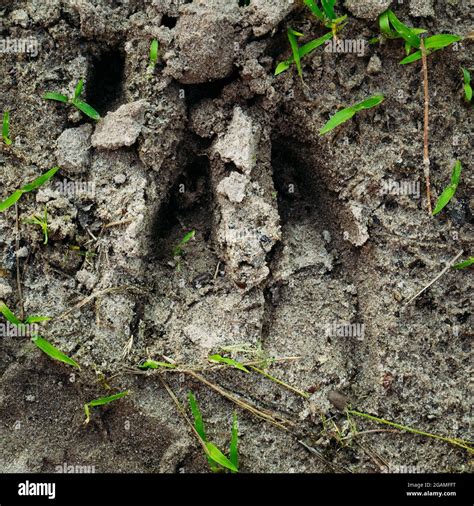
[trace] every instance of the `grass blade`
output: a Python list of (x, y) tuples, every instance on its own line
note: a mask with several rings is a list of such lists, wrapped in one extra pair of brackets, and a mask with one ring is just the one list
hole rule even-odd
[(23, 193), (21, 190), (17, 190), (9, 197), (0, 203), (0, 212), (4, 211), (12, 206), (19, 200)]
[(453, 169), (450, 185), (447, 186), (440, 196), (433, 211), (433, 216), (437, 214), (447, 205), (454, 195), (457, 189), (458, 184), (459, 184), (462, 167), (460, 161), (457, 161)]
[(234, 472), (238, 472), (238, 470), (235, 466), (213, 443), (207, 442), (205, 445), (208, 453), (208, 457), (221, 466), (230, 470)]
[(230, 455), (230, 460), (237, 470), (239, 469), (238, 440), (238, 428), (237, 413), (234, 412), (233, 417), (233, 421), (231, 434)]
[(462, 40), (462, 37), (456, 35), (446, 34), (439, 34), (441, 35), (436, 35), (426, 38), (425, 43), (425, 48), (428, 50), (432, 49), (435, 50), (441, 49), (451, 44)]
[(153, 39), (150, 46), (150, 52), (149, 56), (150, 62), (150, 66), (154, 68), (157, 63), (158, 59), (159, 44), (157, 39)]
[(336, 17), (334, 9), (335, 4), (335, 0), (321, 0), (321, 3), (324, 11), (326, 15), (329, 20), (335, 20)]
[(26, 324), (40, 323), (52, 320), (52, 317), (40, 316), (32, 315), (28, 317), (27, 317), (25, 321), (25, 325)]
[(51, 358), (58, 361), (62, 362), (75, 367), (80, 368), (79, 364), (69, 357), (63, 353), (46, 340), (39, 336), (36, 336), (31, 339), (37, 347)]
[(17, 326), (22, 324), (22, 323), (13, 313), (3, 301), (0, 301), (0, 313), (2, 313), (5, 318), (11, 323)]
[(420, 37), (410, 28), (402, 23), (395, 15), (392, 10), (388, 10), (388, 17), (392, 25), (398, 34), (413, 47), (420, 48), (421, 42)]
[(361, 110), (369, 109), (374, 107), (381, 103), (384, 99), (385, 97), (382, 95), (376, 95), (374, 96), (369, 98), (353, 106), (357, 113)]
[(69, 101), (68, 97), (64, 95), (54, 92), (48, 92), (43, 95), (43, 99), (57, 101), (64, 103), (68, 103)]
[(84, 409), (86, 416), (85, 424), (89, 423), (90, 419), (90, 408), (108, 404), (125, 396), (129, 394), (128, 390), (113, 395), (92, 400), (84, 405)]
[(170, 363), (157, 361), (153, 360), (147, 360), (137, 367), (141, 369), (158, 369), (162, 367), (167, 368), (173, 369), (176, 368), (176, 365)]
[(54, 176), (61, 168), (56, 166), (52, 168), (43, 174), (32, 182), (24, 186), (19, 190), (23, 193), (30, 192), (42, 186)]
[(235, 368), (245, 372), (248, 373), (250, 372), (244, 365), (239, 362), (232, 359), (225, 357), (220, 356), (222, 355), (216, 354), (208, 357), (210, 361), (222, 363), (235, 367)]
[(334, 115), (329, 120), (320, 131), (320, 135), (324, 135), (335, 128), (341, 124), (346, 122), (354, 116), (356, 112), (353, 108), (347, 108), (338, 112)]
[(77, 99), (81, 95), (84, 83), (84, 81), (82, 78), (78, 83), (75, 89), (74, 95), (74, 99)]
[(465, 99), (468, 103), (472, 101), (473, 91), (471, 85), (471, 76), (470, 72), (466, 69), (462, 67), (461, 67), (463, 74), (464, 85)]
[(78, 108), (78, 109), (89, 117), (97, 121), (100, 119), (100, 114), (91, 106), (85, 102), (77, 99), (74, 99), (72, 102), (74, 106)]
[(325, 21), (325, 17), (323, 13), (317, 5), (315, 0), (304, 0), (304, 4), (310, 9), (314, 16), (315, 16), (319, 19), (324, 22)]
[(10, 140), (9, 136), (10, 114), (9, 111), (5, 111), (3, 115), (2, 132), (2, 137), (4, 141), (7, 146), (11, 145), (12, 143), (11, 138)]
[(292, 51), (294, 60), (297, 68), (298, 74), (302, 80), (303, 79), (302, 72), (301, 62), (299, 53), (299, 49), (297, 41), (297, 37), (302, 35), (298, 32), (294, 31), (293, 29), (289, 28), (287, 33), (290, 44)]
[(470, 258), (466, 260), (452, 266), (453, 269), (464, 269), (469, 267), (474, 264), (474, 257), (470, 257)]
[(194, 426), (196, 430), (201, 438), (203, 442), (207, 443), (207, 438), (201, 413), (197, 404), (196, 398), (192, 392), (189, 392), (188, 397), (189, 402), (191, 410), (194, 420)]

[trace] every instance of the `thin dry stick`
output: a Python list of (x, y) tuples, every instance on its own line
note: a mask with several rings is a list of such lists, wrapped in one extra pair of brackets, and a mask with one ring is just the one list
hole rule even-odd
[(430, 172), (429, 145), (429, 86), (428, 75), (427, 56), (423, 38), (422, 36), (420, 46), (422, 57), (423, 78), (424, 88), (424, 151), (423, 156), (424, 172), (426, 183), (427, 201), (429, 214), (432, 215), (431, 195)]
[(279, 379), (252, 365), (249, 365), (250, 368), (255, 371), (274, 382), (280, 385), (298, 395), (306, 399), (309, 399), (310, 395), (307, 393), (294, 387), (291, 385)]
[(15, 251), (16, 261), (16, 269), (17, 287), (19, 299), (20, 313), (20, 319), (23, 321), (25, 317), (23, 297), (21, 279), (20, 258), (19, 260), (20, 239), (19, 210), (17, 202), (15, 203), (16, 227)]
[(461, 250), (446, 266), (432, 281), (417, 293), (413, 296), (405, 303), (403, 307), (407, 306), (414, 300), (418, 297), (430, 287), (447, 272), (450, 268), (457, 260), (463, 253), (463, 250)]

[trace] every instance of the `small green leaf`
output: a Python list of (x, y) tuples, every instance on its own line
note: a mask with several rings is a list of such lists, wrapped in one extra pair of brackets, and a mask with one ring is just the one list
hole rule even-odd
[(74, 99), (77, 99), (81, 95), (84, 83), (84, 81), (82, 78), (78, 83), (75, 89), (74, 95)]
[(418, 50), (405, 58), (399, 63), (403, 65), (407, 64), (412, 63), (421, 59), (422, 58), (422, 54), (421, 50)]
[(473, 91), (471, 85), (471, 76), (470, 72), (466, 69), (462, 67), (461, 68), (463, 73), (464, 85), (464, 89), (465, 99), (468, 103), (472, 101)]
[(44, 322), (52, 320), (52, 317), (40, 316), (30, 315), (32, 316), (27, 317), (25, 321), (25, 324), (29, 324), (38, 323)]
[(344, 123), (350, 119), (358, 112), (365, 109), (369, 109), (381, 103), (384, 99), (384, 95), (376, 95), (354, 105), (348, 108), (342, 110), (333, 115), (320, 131), (320, 135), (324, 135), (338, 126), (343, 123)]
[[(333, 36), (333, 32), (329, 32), (322, 37), (313, 40), (304, 45), (299, 48), (299, 55), (300, 59), (310, 53), (318, 47), (324, 44), (328, 40), (330, 40)], [(287, 60), (283, 62), (279, 63), (275, 71), (275, 75), (278, 75), (287, 70), (295, 60), (294, 60), (293, 56)]]
[(403, 24), (395, 15), (392, 10), (388, 10), (388, 17), (393, 27), (400, 36), (412, 46), (416, 48), (419, 48), (421, 44), (421, 40), (418, 36), (414, 31), (414, 30)]
[(3, 301), (0, 301), (0, 313), (2, 313), (5, 318), (11, 323), (17, 326), (22, 324), (22, 323), (13, 313)]
[(391, 38), (395, 35), (392, 31), (390, 27), (390, 23), (388, 15), (388, 11), (383, 12), (379, 17), (379, 26), (381, 33), (382, 33), (386, 36)]
[(196, 398), (192, 392), (188, 392), (188, 398), (191, 410), (194, 420), (194, 424), (195, 428), (199, 435), (202, 441), (206, 443), (207, 442), (207, 438), (203, 421), (201, 413), (197, 404)]
[(72, 100), (72, 104), (89, 117), (97, 121), (100, 119), (100, 114), (91, 106), (85, 102), (77, 99)]
[(9, 136), (10, 115), (9, 111), (5, 111), (3, 115), (2, 132), (2, 136), (4, 143), (8, 146), (12, 144), (12, 142)]
[(225, 357), (220, 356), (222, 355), (216, 354), (215, 355), (209, 356), (209, 360), (214, 362), (223, 363), (230, 365), (234, 367), (247, 373), (251, 372), (244, 366), (239, 362), (232, 359)]
[(23, 193), (30, 192), (42, 186), (54, 176), (61, 168), (57, 166), (52, 168), (43, 174), (32, 182), (22, 187), (20, 190)]
[(466, 260), (452, 266), (452, 268), (457, 269), (464, 269), (469, 267), (473, 265), (474, 263), (474, 257), (470, 257), (470, 258)]
[(433, 216), (439, 213), (450, 201), (454, 195), (457, 189), (460, 180), (460, 176), (462, 168), (460, 161), (457, 161), (453, 169), (450, 185), (447, 186), (438, 199), (435, 209), (433, 211)]
[(213, 461), (217, 463), (223, 467), (228, 469), (234, 472), (238, 472), (238, 470), (235, 466), (213, 443), (207, 442), (205, 444), (207, 451), (208, 455)]
[(68, 97), (58, 93), (52, 92), (48, 92), (43, 95), (43, 99), (50, 100), (58, 101), (64, 103), (68, 103), (69, 101)]
[(147, 360), (137, 367), (141, 369), (151, 369), (168, 368), (172, 369), (176, 368), (176, 365), (170, 363), (157, 361), (153, 360)]
[(58, 361), (62, 362), (80, 369), (79, 364), (63, 353), (46, 340), (39, 336), (34, 336), (32, 340), (36, 346), (51, 358)]
[(17, 190), (9, 197), (0, 203), (0, 212), (2, 212), (12, 206), (19, 200), (23, 193), (21, 190)]
[(426, 38), (424, 42), (425, 48), (428, 50), (432, 49), (435, 50), (441, 49), (455, 42), (462, 40), (462, 37), (456, 35), (446, 34), (439, 34), (441, 35), (436, 35)]
[(298, 74), (302, 80), (303, 79), (302, 72), (301, 62), (299, 54), (299, 49), (296, 36), (301, 36), (300, 33), (293, 30), (294, 29), (289, 28), (287, 33), (290, 44), (292, 51), (294, 60), (297, 68)]
[(128, 390), (113, 395), (96, 399), (84, 404), (84, 409), (86, 416), (85, 423), (89, 423), (90, 419), (90, 408), (99, 406), (107, 404), (119, 399), (129, 394)]
[(156, 64), (158, 60), (158, 58), (159, 44), (157, 39), (153, 39), (150, 46), (150, 56), (149, 54), (150, 62), (150, 66), (154, 67)]
[(239, 439), (238, 432), (238, 428), (237, 413), (234, 412), (233, 417), (233, 421), (231, 435), (230, 454), (230, 460), (237, 470), (239, 467), (239, 462), (238, 445)]

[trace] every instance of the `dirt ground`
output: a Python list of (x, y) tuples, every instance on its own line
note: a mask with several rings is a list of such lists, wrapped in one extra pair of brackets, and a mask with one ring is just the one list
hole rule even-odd
[[(400, 66), (405, 51), (399, 39), (364, 46), (363, 54), (328, 52), (322, 46), (302, 60), (304, 84), (294, 68), (274, 77), (276, 64), (292, 55), (286, 34), (289, 26), (305, 34), (303, 43), (327, 32), (300, 2), (284, 0), (251, 0), (247, 7), (237, 0), (0, 0), (1, 38), (34, 39), (37, 52), (0, 54), (0, 112), (9, 110), (12, 145), (0, 151), (0, 200), (55, 165), (62, 167), (52, 181), (18, 201), (20, 236), (17, 244), (15, 208), (0, 213), (0, 298), (15, 312), (53, 316), (40, 333), (81, 365), (81, 371), (51, 360), (27, 338), (7, 336), (0, 341), (0, 470), (6, 472), (54, 472), (58, 466), (92, 466), (96, 472), (209, 472), (204, 453), (161, 382), (161, 376), (184, 405), (190, 389), (196, 394), (210, 439), (223, 449), (228, 449), (233, 410), (238, 410), (241, 472), (469, 472), (473, 462), (467, 450), (434, 439), (396, 431), (361, 417), (350, 417), (361, 434), (351, 436), (348, 420), (327, 399), (332, 390), (347, 396), (353, 409), (435, 434), (469, 440), (472, 420), (472, 272), (451, 270), (412, 303), (405, 303), (428, 283), (462, 250), (462, 259), (472, 255), (472, 108), (463, 101), (461, 67), (474, 69), (471, 40), (429, 55), (431, 180), (434, 202), (448, 183), (455, 160), (463, 162), (461, 182), (451, 203), (435, 219), (427, 214), (423, 172), (423, 86), (420, 62)], [(391, 2), (400, 20), (435, 33), (470, 34), (473, 19), (469, 0)], [(162, 360), (165, 355), (185, 368), (206, 369), (201, 375), (230, 394), (289, 422), (285, 431), (240, 408), (194, 376), (174, 372), (138, 374), (138, 363), (147, 358)], [(378, 33), (377, 17), (391, 1), (338, 1), (337, 12), (350, 16), (340, 38), (364, 42)], [(299, 357), (267, 363), (267, 372), (309, 395), (307, 400), (257, 373), (210, 365), (206, 357), (229, 346), (258, 350), (253, 354), (234, 352), (235, 360)], [(318, 131), (336, 110), (380, 93), (386, 101), (322, 137)], [(85, 78), (84, 99), (103, 116), (98, 124), (70, 106), (41, 99), (47, 90), (71, 95), (81, 77)], [(93, 411), (90, 424), (84, 425), (84, 402), (127, 389), (129, 396)], [(48, 207), (50, 240), (45, 246), (40, 228), (23, 222)], [(173, 248), (191, 229), (196, 232), (180, 259), (173, 258)], [(160, 41), (157, 68), (148, 70), (150, 40)], [(404, 182), (419, 191), (384, 191), (389, 184)], [(17, 256), (23, 295), (20, 299), (17, 282)], [(337, 334), (344, 325), (351, 335)]]

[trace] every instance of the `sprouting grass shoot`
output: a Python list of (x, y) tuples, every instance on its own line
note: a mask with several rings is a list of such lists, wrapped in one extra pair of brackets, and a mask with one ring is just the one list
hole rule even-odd
[(90, 408), (105, 405), (115, 401), (131, 393), (127, 390), (113, 395), (96, 399), (84, 404), (84, 410), (86, 417), (85, 424), (89, 423), (90, 419)]
[[(31, 338), (32, 342), (42, 351), (52, 359), (59, 361), (80, 369), (80, 367), (78, 363), (66, 355), (41, 336), (33, 335)], [(12, 324), (20, 328), (21, 329), (26, 327), (24, 326), (45, 322), (51, 320), (51, 317), (34, 315), (28, 316), (23, 322), (18, 318), (14, 314), (3, 301), (0, 301), (0, 313)]]
[(474, 265), (474, 257), (469, 257), (468, 259), (456, 264), (452, 266), (453, 269), (457, 269), (459, 270), (466, 269)]
[(224, 357), (218, 354), (215, 354), (208, 357), (209, 361), (219, 363), (223, 363), (231, 366), (244, 372), (248, 373), (250, 372), (244, 365), (237, 361), (230, 358)]
[(466, 102), (470, 103), (472, 100), (473, 92), (471, 84), (471, 76), (470, 72), (466, 69), (462, 67), (461, 68), (463, 73), (464, 91), (464, 97)]
[(149, 62), (149, 66), (147, 67), (151, 70), (153, 70), (154, 69), (158, 61), (159, 43), (157, 39), (153, 39), (150, 45)]
[(339, 17), (336, 14), (334, 8), (337, 0), (321, 0), (321, 7), (317, 0), (304, 0), (304, 4), (310, 9), (314, 16), (320, 20), (324, 26), (331, 29), (333, 36), (336, 36), (337, 32), (345, 25), (344, 21), (349, 17), (346, 15)]
[(162, 368), (175, 369), (176, 365), (167, 362), (157, 361), (149, 359), (147, 360), (146, 360), (138, 366), (141, 369), (158, 369)]
[(22, 196), (24, 194), (36, 190), (50, 180), (60, 169), (59, 167), (54, 167), (43, 174), (32, 182), (15, 191), (12, 195), (5, 200), (0, 203), (0, 212), (2, 212), (14, 205)]
[(330, 118), (330, 119), (323, 127), (320, 131), (320, 135), (324, 135), (338, 126), (344, 123), (353, 117), (357, 113), (363, 110), (372, 108), (376, 106), (382, 102), (386, 98), (382, 95), (376, 95), (369, 98), (350, 107), (344, 109), (338, 112)]
[(24, 220), (24, 223), (36, 225), (40, 227), (44, 236), (44, 240), (43, 244), (47, 246), (49, 237), (48, 234), (48, 218), (47, 207), (45, 204), (45, 208), (43, 216), (34, 215), (30, 218)]
[(189, 232), (185, 234), (185, 235), (175, 247), (173, 250), (173, 257), (179, 257), (183, 256), (184, 252), (184, 247), (189, 241), (195, 237), (196, 230), (193, 230)]
[(440, 196), (433, 211), (433, 216), (439, 213), (450, 201), (454, 195), (456, 191), (460, 181), (461, 172), (462, 168), (460, 160), (456, 161), (456, 162), (452, 172), (451, 181), (449, 185), (445, 189)]
[(238, 454), (238, 435), (237, 418), (235, 414), (234, 415), (232, 429), (230, 454), (230, 458), (226, 457), (219, 449), (217, 446), (208, 440), (201, 412), (199, 408), (195, 397), (193, 393), (189, 391), (188, 398), (190, 407), (194, 420), (194, 427), (202, 442), (205, 449), (206, 454), (210, 469), (214, 472), (218, 472), (222, 470), (222, 468), (227, 469), (234, 473), (238, 472), (239, 463)]
[(13, 143), (9, 136), (10, 115), (9, 111), (5, 111), (3, 114), (2, 131), (2, 138), (5, 145), (9, 146)]
[(80, 94), (81, 96), (83, 89), (84, 81), (82, 78), (78, 83), (75, 89), (73, 96), (70, 98), (64, 95), (54, 92), (48, 92), (43, 95), (43, 98), (47, 100), (51, 100), (73, 105), (87, 116), (97, 121), (100, 119), (100, 114), (91, 106), (85, 102), (80, 99)]

